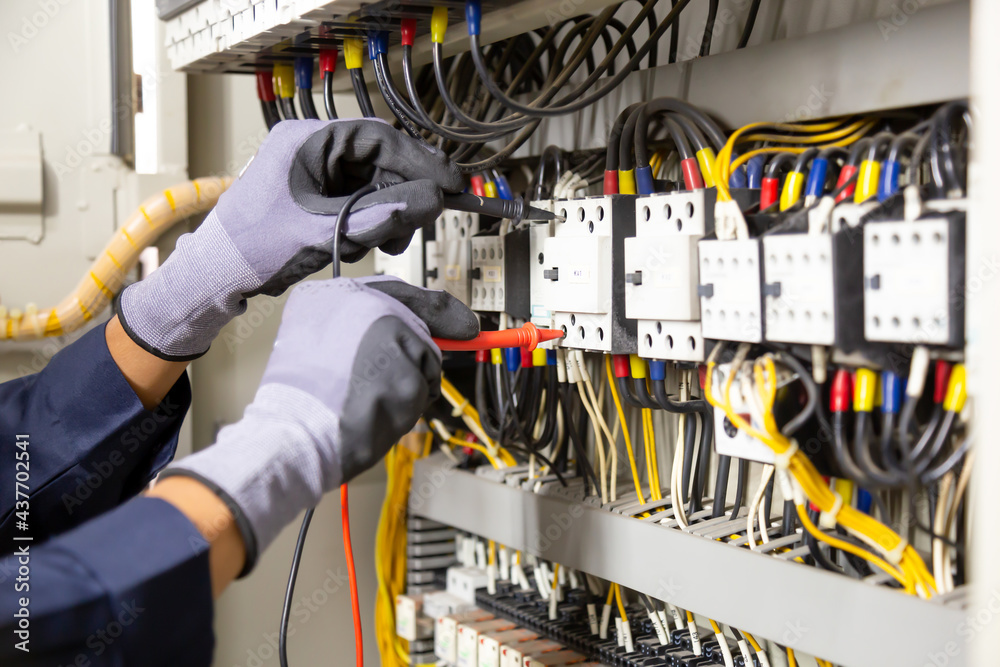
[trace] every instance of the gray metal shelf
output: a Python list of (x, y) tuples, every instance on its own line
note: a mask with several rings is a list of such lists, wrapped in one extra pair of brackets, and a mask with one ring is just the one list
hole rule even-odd
[[(410, 502), (410, 512), (606, 579), (805, 652), (851, 667), (924, 664), (932, 654), (943, 654), (950, 642), (962, 647), (968, 639), (960, 633), (965, 616), (960, 599), (947, 602), (921, 600), (893, 590), (847, 578), (779, 558), (731, 546), (651, 522), (633, 519), (566, 496), (536, 494), (455, 468), (442, 454), (415, 463)], [(966, 664), (959, 654), (948, 665)]]

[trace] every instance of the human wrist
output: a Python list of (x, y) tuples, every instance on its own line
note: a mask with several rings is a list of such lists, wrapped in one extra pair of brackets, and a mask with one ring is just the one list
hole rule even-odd
[(145, 494), (149, 497), (155, 497), (170, 503), (190, 521), (209, 545), (209, 560), (214, 598), (221, 592), (242, 570), (246, 556), (246, 549), (234, 516), (225, 502), (209, 488), (195, 479), (177, 476), (165, 479), (157, 483)]
[(125, 332), (143, 349), (160, 358), (171, 361), (189, 361), (203, 355), (224, 326), (234, 317), (246, 311), (246, 300), (242, 295), (251, 292), (260, 285), (260, 280), (222, 228), (213, 210), (196, 232), (180, 237), (176, 248), (164, 264), (145, 279), (129, 286), (118, 295), (115, 306)]
[(274, 384), (262, 386), (241, 421), (221, 429), (215, 444), (177, 462), (166, 469), (162, 476), (183, 476), (195, 479), (209, 488), (229, 506), (243, 535), (247, 553), (246, 563), (240, 576), (247, 574), (254, 566), (257, 558), (275, 538), (279, 532), (301, 512), (316, 505), (324, 493), (340, 485), (341, 475), (337, 447), (339, 439), (339, 419), (315, 398), (295, 388)]

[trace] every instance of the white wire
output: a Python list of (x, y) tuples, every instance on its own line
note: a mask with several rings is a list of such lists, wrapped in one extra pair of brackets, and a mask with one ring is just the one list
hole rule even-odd
[(602, 411), (602, 403), (596, 397), (590, 374), (586, 369), (583, 351), (575, 350), (578, 367), (586, 388), (600, 427), (608, 442), (611, 463), (610, 478), (610, 497), (612, 501), (617, 500), (617, 472), (618, 460), (616, 442), (609, 429)]
[[(754, 522), (756, 518), (770, 478), (774, 471), (774, 465), (765, 465), (762, 470), (761, 481), (751, 503), (747, 517), (747, 530), (748, 544), (751, 550), (755, 550), (757, 546), (754, 537)], [(763, 542), (767, 541), (765, 536), (766, 528), (766, 522), (760, 524)]]

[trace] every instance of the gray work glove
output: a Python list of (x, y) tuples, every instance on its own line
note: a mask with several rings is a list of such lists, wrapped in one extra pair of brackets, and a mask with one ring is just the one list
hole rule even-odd
[(294, 289), (287, 302), (275, 345), (256, 396), (239, 422), (221, 429), (215, 444), (168, 467), (162, 475), (186, 475), (202, 481), (226, 502), (236, 517), (247, 547), (247, 571), (280, 530), (301, 512), (318, 504), (322, 496), (377, 463), (400, 437), (409, 431), (440, 391), (441, 353), (430, 336), (469, 340), (480, 331), (475, 314), (448, 293), (415, 287), (389, 277), (354, 280), (344, 278), (306, 283)]
[(341, 121), (295, 120), (277, 124), (241, 177), (224, 194), (196, 232), (182, 236), (168, 260), (146, 279), (123, 290), (116, 306), (123, 328), (143, 348), (164, 359), (184, 361), (204, 354), (223, 326), (246, 309), (246, 299), (257, 294), (279, 295), (294, 283), (329, 264), (336, 216), (347, 197), (368, 183), (394, 184), (363, 197), (354, 205), (346, 223), (340, 258), (354, 262), (375, 246), (393, 255), (403, 251), (417, 228), (432, 222), (442, 210), (442, 190), (459, 191), (464, 185), (458, 169), (447, 157), (377, 120), (347, 120)]

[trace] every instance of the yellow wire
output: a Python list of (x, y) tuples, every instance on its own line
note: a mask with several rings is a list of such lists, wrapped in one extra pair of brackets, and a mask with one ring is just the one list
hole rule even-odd
[(661, 486), (659, 475), (657, 450), (651, 409), (643, 409), (643, 414), (646, 421), (649, 436), (649, 461), (653, 471), (653, 478), (656, 490), (657, 500), (662, 499)]
[(612, 583), (609, 588), (608, 594), (605, 603), (606, 606), (611, 604), (614, 597), (616, 584)]
[[(845, 545), (838, 547), (865, 559), (888, 572), (902, 584), (907, 592), (913, 594), (919, 593), (928, 595), (936, 590), (932, 578), (919, 554), (908, 544), (903, 550), (898, 570), (882, 559), (850, 543), (830, 537), (813, 526), (816, 538), (831, 544)], [(712, 384), (715, 367), (714, 360), (709, 362), (705, 391), (706, 398), (714, 406), (723, 409), (733, 424), (766, 444), (778, 453), (783, 453), (792, 445), (776, 428), (772, 414), (765, 416), (764, 425), (771, 432), (763, 433), (753, 428), (732, 409), (728, 393), (739, 366), (734, 363), (726, 380), (722, 404), (713, 397)], [(842, 505), (834, 518), (844, 527), (866, 538), (888, 552), (898, 549), (903, 540), (888, 527), (848, 505)], [(791, 456), (789, 470), (799, 483), (806, 495), (821, 511), (828, 512), (837, 504), (836, 498), (824, 482), (812, 462), (800, 451)], [(777, 382), (773, 361), (767, 358), (762, 366), (755, 364), (755, 374), (765, 405), (773, 404), (773, 394), (776, 390)], [(766, 372), (765, 381), (759, 382)]]
[(761, 646), (749, 632), (743, 631), (743, 634), (747, 639), (751, 645), (755, 652), (761, 651)]
[(618, 610), (622, 620), (623, 625), (628, 622), (628, 620), (622, 598), (620, 587), (617, 583), (613, 584), (615, 598)]
[(794, 651), (791, 647), (786, 647), (786, 654), (788, 663), (788, 667), (797, 667), (797, 662)]
[(617, 388), (613, 378), (613, 372), (610, 355), (605, 355), (606, 371), (608, 382), (619, 419), (622, 429), (624, 439), (629, 460), (631, 472), (636, 493), (641, 504), (646, 504), (641, 488), (640, 478), (638, 472), (627, 423)]
[(648, 409), (642, 409), (641, 414), (643, 429), (643, 435), (644, 453), (646, 464), (647, 479), (650, 489), (651, 500), (660, 500), (662, 497), (656, 478), (656, 472), (654, 466), (654, 460), (653, 451), (650, 446), (649, 422), (647, 416)]

